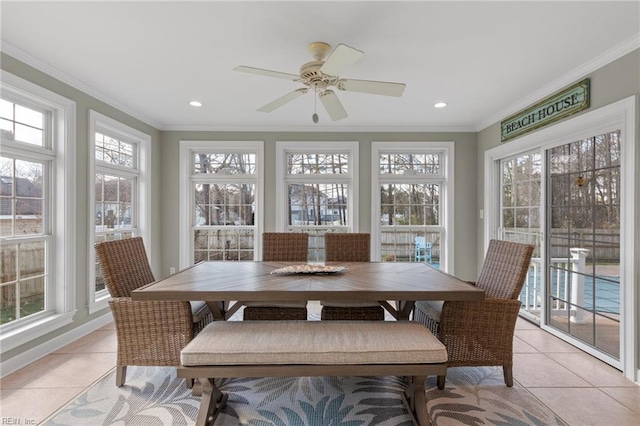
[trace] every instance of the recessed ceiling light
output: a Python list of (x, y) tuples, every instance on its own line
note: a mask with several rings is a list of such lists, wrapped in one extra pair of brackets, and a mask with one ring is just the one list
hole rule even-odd
[(447, 103), (445, 102), (438, 102), (434, 104), (434, 107), (437, 108), (442, 108), (447, 106)]
[(190, 100), (189, 105), (196, 107), (201, 107), (202, 105), (202, 103), (198, 101), (191, 101)]

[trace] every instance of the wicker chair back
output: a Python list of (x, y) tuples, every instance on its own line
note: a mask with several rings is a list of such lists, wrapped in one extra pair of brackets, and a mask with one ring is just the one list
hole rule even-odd
[(483, 289), (487, 298), (510, 299), (516, 299), (520, 293), (529, 268), (534, 247), (532, 245), (506, 241), (496, 240), (490, 240), (487, 254), (479, 277), (476, 286)]
[(308, 243), (309, 235), (306, 233), (277, 233), (263, 233), (263, 261), (297, 261), (306, 262), (308, 255)]
[(353, 262), (370, 262), (370, 233), (325, 233), (325, 243), (326, 261)]
[(97, 259), (102, 268), (105, 284), (109, 292), (112, 297), (130, 297), (132, 291), (155, 280), (148, 261), (142, 237), (135, 237), (126, 239), (103, 242), (95, 245)]

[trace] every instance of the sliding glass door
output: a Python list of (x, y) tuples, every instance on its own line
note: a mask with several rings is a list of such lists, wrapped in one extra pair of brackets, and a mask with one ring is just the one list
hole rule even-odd
[(616, 359), (620, 359), (620, 204), (621, 200), (620, 149), (620, 131), (617, 130), (554, 147), (547, 151), (547, 235), (547, 321), (549, 325), (607, 354)]
[(640, 292), (637, 281), (639, 232), (638, 211), (639, 202), (637, 174), (640, 159), (635, 142), (635, 98), (630, 98), (488, 150), (485, 155), (485, 245), (492, 238), (531, 243), (536, 248), (521, 295), (521, 316), (538, 323), (542, 328), (615, 367), (620, 368), (628, 379), (638, 380), (640, 361), (638, 332), (640, 327), (638, 316)]
[[(520, 297), (523, 315), (539, 321), (544, 303), (549, 325), (617, 359), (620, 357), (620, 193), (620, 130), (610, 132), (565, 144), (546, 150), (546, 195), (541, 185), (542, 157), (541, 151), (518, 154), (500, 161), (501, 177), (501, 224), (499, 231), (499, 239), (533, 244), (535, 248), (530, 270)], [(547, 201), (546, 224), (541, 223), (541, 201), (544, 197)], [(542, 243), (547, 245), (545, 263), (540, 256)], [(549, 237), (546, 242), (542, 239), (544, 227)]]
[[(533, 244), (535, 248), (529, 273), (520, 296), (522, 315), (539, 322), (542, 312), (546, 312), (545, 324), (618, 360), (620, 356), (620, 200), (621, 195), (620, 154), (620, 130), (605, 133), (542, 150), (517, 154), (500, 160), (500, 225), (497, 236), (501, 239)], [(541, 214), (542, 200), (546, 200), (546, 214)], [(546, 187), (541, 185), (544, 168)], [(546, 166), (542, 168), (542, 158), (546, 159)], [(543, 243), (545, 258), (541, 258)], [(543, 240), (544, 228), (548, 238)]]

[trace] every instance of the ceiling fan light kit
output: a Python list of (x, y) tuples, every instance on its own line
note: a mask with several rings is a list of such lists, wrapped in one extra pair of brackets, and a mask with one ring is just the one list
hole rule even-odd
[[(355, 92), (388, 96), (401, 97), (406, 86), (404, 83), (397, 83), (381, 81), (344, 79), (339, 77), (341, 72), (358, 61), (364, 56), (364, 52), (340, 43), (332, 52), (330, 45), (324, 42), (313, 42), (308, 45), (308, 50), (314, 60), (301, 65), (298, 75), (276, 71), (246, 66), (238, 66), (233, 70), (242, 72), (295, 81), (302, 83), (305, 87), (297, 89), (259, 108), (259, 112), (270, 112), (305, 94), (311, 89), (320, 100), (331, 119), (337, 121), (346, 118), (348, 114), (334, 91), (329, 88), (334, 87), (342, 91)], [(315, 110), (311, 120), (315, 123), (319, 122)]]

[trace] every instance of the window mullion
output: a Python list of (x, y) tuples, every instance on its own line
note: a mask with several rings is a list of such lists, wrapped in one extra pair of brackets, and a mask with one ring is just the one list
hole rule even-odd
[(245, 183), (254, 183), (258, 180), (255, 176), (249, 175), (237, 175), (227, 176), (203, 175), (205, 176), (197, 175), (192, 175), (190, 180), (195, 183), (218, 183), (222, 184)]
[(49, 161), (55, 158), (55, 153), (51, 150), (33, 145), (29, 145), (15, 142), (2, 140), (2, 156), (13, 157), (17, 159), (26, 160)]
[(95, 160), (95, 166), (96, 170), (103, 170), (107, 173), (112, 174), (120, 174), (125, 176), (130, 177), (138, 176), (140, 172), (137, 168), (132, 168), (111, 164), (99, 160)]

